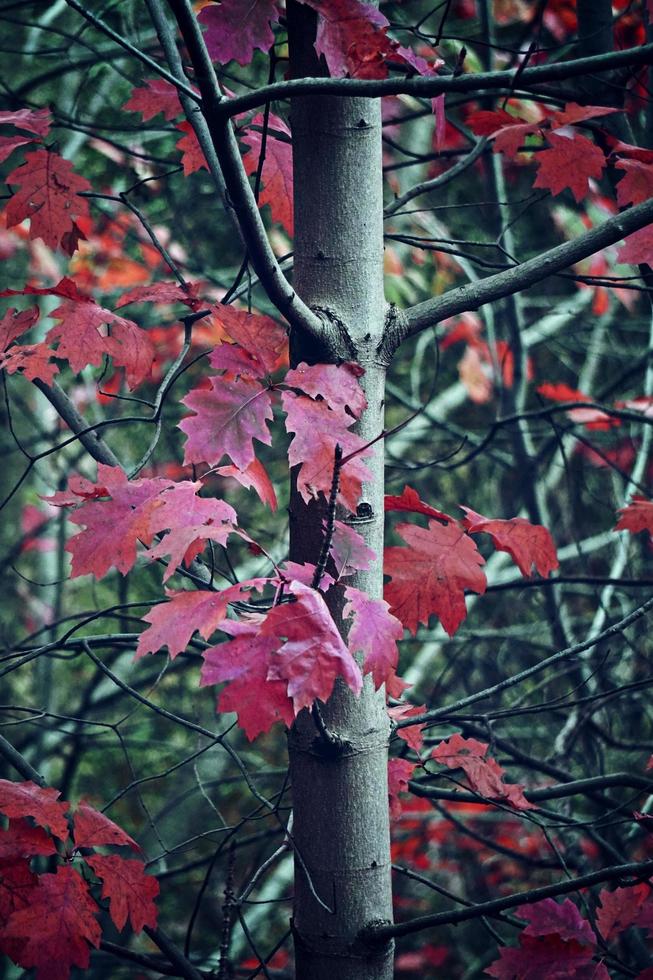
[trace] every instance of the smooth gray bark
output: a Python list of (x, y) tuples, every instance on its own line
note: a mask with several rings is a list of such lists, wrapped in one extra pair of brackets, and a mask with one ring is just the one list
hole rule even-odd
[[(296, 852), (293, 926), (298, 980), (390, 980), (393, 974), (392, 942), (367, 946), (356, 937), (370, 923), (392, 919), (387, 781), (388, 722), (383, 691), (375, 692), (369, 678), (359, 699), (341, 684), (321, 710), (327, 728), (344, 741), (344, 750), (329, 750), (308, 711), (302, 712), (288, 738), (294, 811), (293, 835)], [(326, 347), (297, 332), (291, 337), (292, 362), (355, 360), (366, 370), (361, 381), (369, 403), (357, 431), (369, 441), (383, 430), (385, 365), (377, 357), (384, 321), (382, 212), (381, 123), (379, 101), (318, 96), (295, 101), (292, 108), (295, 202), (295, 287), (300, 297), (332, 325)], [(344, 515), (379, 556), (370, 569), (347, 581), (376, 598), (382, 595), (383, 505), (383, 441), (378, 441), (368, 465), (374, 475), (364, 490), (357, 515)], [(291, 559), (316, 562), (322, 539), (323, 506), (306, 506), (296, 492), (291, 499)], [(294, 75), (302, 72), (312, 55), (310, 19), (301, 13), (291, 25)], [(340, 625), (341, 594), (331, 602), (333, 615)]]

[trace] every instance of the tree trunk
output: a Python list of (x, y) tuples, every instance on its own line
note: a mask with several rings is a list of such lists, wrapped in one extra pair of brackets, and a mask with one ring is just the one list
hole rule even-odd
[[(293, 836), (296, 851), (293, 925), (298, 979), (310, 980), (391, 980), (393, 944), (371, 948), (355, 940), (360, 930), (371, 922), (392, 920), (387, 783), (387, 748), (389, 729), (383, 690), (376, 693), (368, 677), (359, 699), (340, 683), (321, 712), (327, 728), (341, 738), (343, 748), (329, 751), (308, 711), (302, 712), (288, 738), (294, 811)], [(332, 324), (333, 343), (319, 350), (306, 336), (292, 335), (292, 362), (355, 360), (366, 370), (361, 380), (369, 404), (356, 430), (369, 441), (383, 430), (385, 366), (376, 353), (382, 338), (384, 320), (381, 137), (380, 103), (371, 100), (312, 97), (294, 100), (292, 108), (295, 202), (294, 286), (301, 298)], [(370, 569), (347, 580), (376, 599), (382, 595), (383, 510), (383, 440), (367, 463), (374, 477), (364, 488), (357, 515), (338, 515), (352, 524), (378, 556)], [(324, 506), (306, 505), (293, 490), (290, 515), (291, 559), (316, 562), (323, 535)], [(292, 75), (321, 74), (313, 50), (314, 17), (309, 10), (289, 4)], [(330, 603), (334, 617), (341, 627), (342, 590), (330, 590), (338, 593)]]

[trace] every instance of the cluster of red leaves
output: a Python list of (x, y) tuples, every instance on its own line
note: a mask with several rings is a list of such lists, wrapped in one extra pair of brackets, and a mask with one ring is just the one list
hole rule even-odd
[[(601, 177), (608, 161), (603, 148), (576, 130), (577, 125), (613, 113), (614, 108), (598, 106), (582, 106), (572, 102), (567, 104), (563, 110), (537, 110), (539, 118), (533, 121), (502, 109), (494, 111), (480, 110), (471, 114), (467, 121), (474, 133), (492, 140), (494, 151), (502, 153), (512, 160), (524, 160), (524, 153), (531, 154), (538, 169), (533, 186), (558, 194), (569, 188), (578, 202), (584, 201), (590, 190), (590, 181)], [(653, 194), (653, 152), (617, 140), (607, 133), (603, 133), (604, 140), (611, 148), (609, 160), (616, 168), (624, 171), (625, 175), (617, 186), (617, 204), (622, 207), (647, 201)], [(629, 236), (618, 252), (619, 262), (636, 264), (650, 261), (653, 248), (653, 233), (648, 226)]]
[[(105, 815), (82, 801), (74, 810), (54, 789), (41, 787), (31, 782), (15, 783), (0, 779), (0, 812), (8, 818), (7, 826), (0, 830), (0, 950), (23, 969), (36, 968), (36, 980), (67, 980), (72, 966), (88, 968), (91, 948), (100, 946), (101, 928), (98, 916), (104, 911), (100, 901), (107, 900), (110, 918), (117, 929), (122, 931), (128, 920), (135, 933), (156, 925), (157, 911), (154, 901), (160, 890), (157, 879), (145, 873), (142, 859), (126, 858), (118, 853), (101, 853), (96, 848), (128, 846), (137, 852), (141, 850), (133, 839)], [(48, 858), (49, 872), (38, 873), (32, 866), (33, 861)]]

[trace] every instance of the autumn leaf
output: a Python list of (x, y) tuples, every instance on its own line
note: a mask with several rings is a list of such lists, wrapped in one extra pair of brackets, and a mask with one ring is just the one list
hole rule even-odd
[(565, 942), (555, 935), (534, 937), (521, 934), (519, 947), (501, 947), (498, 958), (485, 971), (488, 975), (500, 980), (610, 980), (610, 976), (604, 964), (593, 962), (593, 948), (574, 942)]
[(294, 435), (289, 451), (290, 466), (300, 465), (297, 481), (298, 490), (306, 502), (317, 497), (321, 493), (328, 498), (332, 484), (336, 445), (340, 446), (344, 458), (353, 452), (357, 454), (342, 466), (340, 473), (338, 501), (350, 511), (354, 513), (362, 491), (362, 484), (370, 478), (370, 472), (364, 462), (364, 458), (370, 455), (371, 451), (360, 437), (348, 430), (355, 420), (343, 411), (333, 411), (326, 402), (286, 391), (282, 395), (282, 404), (287, 415), (285, 428)]
[(219, 463), (224, 455), (228, 455), (239, 470), (244, 470), (255, 458), (253, 439), (271, 445), (271, 435), (265, 423), (273, 418), (269, 390), (250, 377), (231, 378), (214, 376), (209, 378), (210, 387), (193, 389), (181, 402), (196, 414), (183, 418), (178, 427), (187, 435), (184, 459), (185, 463), (207, 462), (210, 466)]
[(251, 62), (255, 50), (259, 49), (268, 52), (274, 41), (274, 35), (270, 25), (278, 21), (280, 15), (277, 0), (255, 0), (245, 5), (239, 0), (222, 0), (221, 4), (205, 6), (199, 13), (198, 20), (205, 29), (204, 38), (211, 59), (221, 64), (226, 64), (235, 59), (243, 67)]
[(397, 525), (396, 530), (409, 547), (388, 547), (385, 551), (385, 573), (392, 578), (385, 588), (385, 597), (390, 604), (391, 611), (415, 636), (419, 623), (428, 624), (430, 615), (437, 615), (443, 627), (450, 636), (454, 634), (466, 615), (464, 596), (466, 588), (482, 595), (486, 587), (486, 577), (479, 567), (485, 564), (474, 543), (456, 523), (441, 524), (430, 519), (428, 529), (408, 524)]
[(25, 108), (13, 111), (0, 111), (0, 124), (4, 125), (9, 124), (17, 128), (37, 135), (44, 138), (49, 132), (51, 121), (51, 111), (47, 108), (43, 108), (35, 110)]
[(602, 150), (586, 137), (577, 133), (571, 138), (550, 132), (547, 136), (548, 147), (537, 154), (538, 173), (532, 186), (549, 190), (554, 194), (558, 194), (568, 187), (578, 202), (583, 201), (588, 194), (590, 178), (600, 179), (605, 167), (605, 157)]
[(596, 937), (589, 922), (582, 916), (574, 903), (568, 898), (559, 903), (552, 898), (548, 898), (538, 902), (521, 906), (517, 910), (517, 915), (529, 923), (522, 934), (528, 936), (538, 936), (555, 935), (563, 941), (574, 941), (592, 946), (596, 946)]
[(285, 329), (271, 317), (221, 304), (216, 304), (210, 308), (213, 319), (234, 342), (234, 345), (222, 344), (215, 348), (211, 356), (211, 363), (217, 369), (230, 369), (221, 360), (225, 353), (225, 349), (239, 349), (247, 355), (246, 361), (239, 362), (242, 372), (246, 374), (245, 365), (249, 366), (249, 376), (260, 379), (275, 372), (285, 360), (287, 355), (288, 339)]
[(499, 550), (509, 553), (525, 577), (530, 577), (534, 568), (544, 579), (559, 566), (554, 543), (549, 530), (540, 525), (533, 525), (524, 519), (517, 517), (506, 520), (486, 518), (467, 507), (460, 505), (465, 514), (463, 524), (469, 534), (474, 534), (484, 532), (489, 534), (495, 547)]
[(137, 112), (141, 114), (143, 121), (148, 121), (162, 112), (166, 121), (172, 121), (181, 113), (182, 109), (175, 86), (163, 78), (146, 79), (144, 85), (133, 88), (130, 99), (123, 104), (122, 108), (128, 111)]
[[(287, 142), (276, 137), (269, 128), (265, 143), (265, 155), (261, 172), (262, 187), (258, 200), (259, 206), (269, 205), (272, 220), (281, 224), (289, 236), (293, 235), (293, 187), (292, 148), (290, 140), (290, 130), (280, 117), (271, 114), (268, 123), (287, 137)], [(265, 125), (265, 117), (261, 114), (256, 114), (247, 130), (239, 134), (242, 141), (247, 145), (248, 149), (243, 158), (243, 164), (247, 175), (257, 174), (263, 145), (263, 134), (252, 127)]]
[(58, 802), (61, 795), (56, 789), (40, 787), (31, 781), (15, 782), (0, 779), (0, 812), (11, 818), (31, 817), (38, 826), (48, 828), (51, 834), (63, 841), (69, 837), (69, 830), (66, 815), (70, 805), (65, 801)]
[(431, 753), (431, 757), (450, 769), (462, 768), (472, 789), (484, 798), (495, 799), (506, 803), (518, 810), (535, 809), (535, 805), (530, 803), (524, 795), (522, 787), (517, 784), (508, 784), (503, 781), (503, 768), (492, 758), (486, 756), (489, 745), (472, 738), (466, 739), (456, 734), (438, 745)]
[(236, 712), (238, 717), (238, 723), (250, 741), (279, 721), (290, 727), (295, 717), (292, 701), (287, 692), (286, 679), (268, 680), (272, 652), (279, 647), (278, 637), (273, 635), (261, 635), (259, 631), (260, 619), (240, 622), (230, 620), (222, 622), (220, 629), (230, 634), (233, 639), (203, 651), (204, 665), (201, 672), (201, 686), (228, 682), (218, 698), (217, 707), (220, 712)]
[(653, 502), (641, 495), (634, 495), (630, 503), (626, 506), (617, 512), (620, 516), (614, 530), (627, 530), (634, 534), (644, 530), (653, 536)]
[(0, 136), (0, 162), (4, 162), (14, 151), (20, 147), (34, 142), (31, 138), (23, 136), (15, 135), (10, 137)]
[(99, 910), (84, 881), (71, 865), (59, 865), (55, 873), (41, 874), (30, 896), (28, 906), (13, 913), (5, 924), (3, 932), (3, 943), (12, 942), (12, 957), (18, 965), (26, 969), (36, 968), (36, 980), (68, 980), (71, 967), (87, 968), (90, 960), (90, 946), (99, 947), (101, 930), (96, 917)]
[(135, 933), (141, 932), (146, 925), (154, 929), (157, 921), (157, 908), (153, 901), (159, 894), (159, 884), (156, 878), (146, 873), (142, 860), (126, 859), (119, 855), (94, 855), (86, 857), (85, 861), (102, 881), (102, 898), (109, 899), (111, 917), (118, 931), (123, 930), (128, 918)]
[(402, 814), (402, 806), (398, 794), (407, 792), (409, 780), (411, 779), (417, 764), (412, 763), (408, 760), (399, 758), (393, 758), (388, 760), (388, 790), (391, 819), (397, 819)]
[(651, 889), (645, 882), (622, 888), (617, 888), (611, 892), (606, 889), (601, 890), (599, 897), (600, 904), (596, 913), (596, 920), (599, 931), (605, 940), (609, 942), (626, 929), (635, 924), (643, 905), (651, 897)]
[(277, 509), (277, 499), (274, 487), (265, 468), (258, 459), (254, 459), (243, 471), (233, 464), (217, 467), (215, 471), (217, 475), (234, 479), (241, 485), (247, 489), (253, 488), (263, 503), (270, 507), (273, 512)]
[(288, 696), (292, 698), (295, 713), (312, 705), (315, 699), (326, 701), (331, 694), (336, 678), (340, 676), (356, 695), (362, 689), (362, 678), (359, 668), (341, 637), (321, 594), (317, 591), (295, 580), (289, 587), (289, 591), (296, 601), (275, 606), (269, 612), (260, 626), (261, 637), (276, 637), (279, 646), (270, 653), (269, 680), (286, 682)]
[(106, 816), (86, 802), (82, 801), (77, 805), (73, 815), (74, 821), (73, 836), (76, 848), (86, 848), (107, 845), (129, 846), (136, 851), (140, 851), (140, 847), (125, 831)]
[(369, 569), (371, 563), (376, 557), (376, 553), (366, 545), (362, 536), (349, 525), (337, 520), (334, 522), (330, 553), (336, 568), (336, 579), (349, 576), (357, 571)]
[(140, 636), (135, 655), (136, 659), (167, 646), (171, 658), (186, 649), (194, 632), (198, 631), (207, 640), (225, 618), (229, 602), (235, 601), (252, 589), (262, 589), (267, 583), (268, 579), (252, 579), (218, 592), (206, 590), (184, 591), (165, 590), (169, 601), (154, 606), (142, 619), (151, 624)]
[[(424, 722), (395, 729), (395, 735), (403, 740), (419, 755), (423, 745), (423, 737), (422, 733), (425, 727)], [(388, 707), (387, 711), (390, 718), (395, 724), (408, 718), (421, 715), (426, 711), (426, 706), (422, 705), (418, 706), (406, 703), (402, 703)]]
[(400, 621), (390, 613), (388, 603), (380, 599), (371, 599), (364, 591), (348, 586), (345, 591), (346, 604), (343, 610), (343, 618), (353, 620), (348, 635), (348, 645), (352, 654), (362, 653), (364, 657), (363, 673), (372, 675), (375, 689), (379, 689), (396, 669), (398, 661), (398, 651), (397, 642), (403, 638), (403, 627)]
[(164, 305), (176, 303), (181, 303), (196, 311), (202, 300), (198, 297), (199, 283), (187, 283), (186, 288), (177, 283), (160, 281), (147, 285), (139, 285), (129, 290), (121, 296), (116, 305), (117, 309), (129, 304), (151, 302)]
[(310, 365), (302, 362), (285, 375), (284, 384), (297, 388), (314, 399), (321, 397), (333, 412), (348, 411), (354, 419), (358, 419), (366, 407), (367, 401), (358, 379), (365, 373), (358, 365), (347, 362), (339, 365), (327, 364)]
[[(39, 826), (32, 826), (23, 819), (10, 819), (6, 829), (0, 828), (0, 878), (4, 872), (2, 868), (3, 863), (13, 863), (22, 858), (27, 858), (38, 855), (52, 855), (58, 852), (52, 837)], [(2, 921), (2, 905), (0, 901), (0, 921)]]
[(617, 186), (617, 202), (622, 209), (630, 204), (636, 204), (647, 200), (653, 196), (653, 164), (636, 160), (620, 159), (615, 162), (615, 168), (625, 171), (625, 175), (619, 182)]
[(393, 511), (406, 511), (423, 514), (444, 522), (452, 522), (453, 518), (426, 503), (422, 500), (414, 489), (406, 485), (400, 495), (385, 495), (384, 500), (384, 509), (386, 512)]
[(8, 175), (6, 183), (17, 186), (21, 189), (14, 193), (6, 207), (5, 212), (8, 228), (30, 218), (30, 239), (41, 238), (45, 244), (53, 248), (61, 247), (65, 237), (76, 231), (75, 218), (88, 216), (89, 210), (86, 199), (79, 196), (80, 192), (91, 190), (91, 184), (87, 179), (76, 174), (71, 163), (53, 152), (43, 149), (39, 149), (30, 153), (22, 164)]

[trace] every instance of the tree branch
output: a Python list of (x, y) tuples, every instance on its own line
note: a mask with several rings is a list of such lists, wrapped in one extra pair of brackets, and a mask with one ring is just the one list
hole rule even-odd
[(230, 204), (237, 216), (251, 262), (269, 298), (292, 326), (307, 332), (323, 343), (328, 341), (328, 329), (298, 296), (286, 279), (268, 240), (253, 192), (243, 166), (240, 153), (229, 115), (220, 110), (224, 100), (199, 27), (189, 0), (169, 0), (169, 4), (175, 16), (195, 70), (202, 97), (203, 111), (227, 188)]
[(386, 340), (392, 353), (403, 340), (447, 318), (471, 310), (476, 310), (481, 306), (529, 287), (639, 230), (653, 221), (653, 198), (618, 214), (573, 240), (554, 247), (514, 267), (483, 279), (451, 290), (442, 296), (419, 303), (395, 317), (395, 326)]
[(638, 881), (649, 877), (653, 872), (653, 859), (645, 862), (617, 865), (571, 879), (567, 879), (517, 894), (479, 904), (465, 909), (422, 916), (394, 925), (371, 926), (362, 932), (360, 938), (367, 943), (378, 943), (385, 942), (394, 937), (407, 935), (428, 928), (457, 923), (483, 916), (490, 915), (526, 904), (532, 904), (546, 898), (566, 894), (600, 883), (633, 877)]
[(604, 72), (618, 68), (653, 63), (653, 43), (637, 48), (530, 68), (449, 76), (426, 76), (364, 80), (344, 78), (302, 78), (267, 85), (245, 95), (223, 100), (215, 114), (223, 120), (271, 101), (318, 94), (369, 97), (408, 94), (430, 98), (443, 93), (470, 93), (479, 94), (484, 90), (513, 89), (516, 80), (520, 88), (533, 87), (545, 82), (566, 80), (591, 73)]

